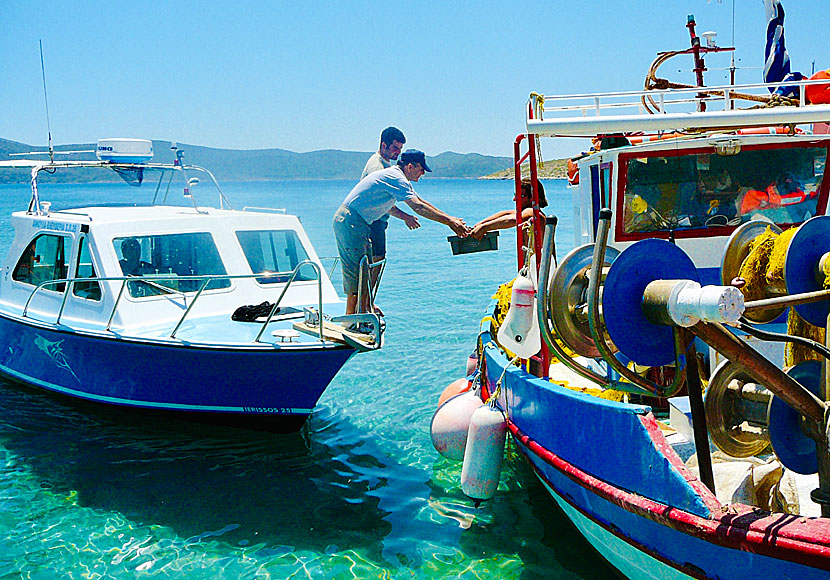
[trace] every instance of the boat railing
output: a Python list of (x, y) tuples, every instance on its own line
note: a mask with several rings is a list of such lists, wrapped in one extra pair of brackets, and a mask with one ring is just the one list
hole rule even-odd
[[(202, 281), (170, 335), (173, 339), (183, 323), (192, 310), (194, 305), (211, 282), (221, 280), (237, 280), (288, 277), (279, 296), (252, 342), (259, 342), (268, 325), (276, 313), (282, 300), (302, 268), (310, 266), (314, 270), (317, 283), (317, 305), (321, 320), (323, 315), (322, 271), (319, 265), (311, 260), (303, 260), (292, 271), (234, 275), (226, 274), (181, 276), (173, 274), (167, 275), (154, 275), (150, 277), (134, 276), (67, 278), (48, 280), (40, 283), (32, 290), (25, 304), (22, 315), (27, 318), (30, 304), (39, 291), (53, 286), (66, 285), (59, 310), (54, 324), (59, 326), (69, 294), (77, 283), (121, 282), (120, 288), (109, 315), (106, 330), (110, 331), (116, 312), (128, 283), (138, 283), (146, 285), (166, 294), (176, 294), (181, 295), (186, 305), (189, 294), (167, 286), (161, 282), (169, 281)], [(320, 325), (320, 341), (324, 340), (322, 325)]]
[[(385, 267), (386, 263), (385, 258), (376, 262), (369, 262), (368, 257), (363, 255), (359, 267), (358, 290), (358, 304), (362, 304), (362, 297), (367, 287), (369, 288), (370, 310), (374, 305), (374, 300), (377, 294)], [(329, 278), (332, 278), (335, 271), (341, 260), (339, 256), (321, 256), (319, 260), (332, 260), (333, 262), (328, 273)], [(367, 280), (371, 280), (371, 286), (367, 286)]]
[[(152, 205), (165, 202), (169, 193), (174, 173), (181, 173), (184, 183), (184, 195), (190, 199), (197, 212), (201, 212), (197, 203), (193, 190), (199, 181), (196, 177), (188, 177), (188, 172), (198, 172), (208, 176), (218, 192), (218, 209), (234, 209), (215, 177), (208, 169), (195, 165), (155, 163), (118, 163), (96, 160), (83, 161), (75, 160), (55, 161), (23, 160), (0, 161), (0, 167), (15, 168), (28, 168), (31, 172), (31, 181), (32, 197), (29, 205), (28, 212), (38, 215), (47, 215), (49, 210), (41, 206), (37, 182), (39, 174), (44, 170), (51, 173), (59, 169), (96, 168), (111, 169), (122, 174), (132, 172), (143, 174), (147, 171), (159, 171), (160, 175), (152, 201)], [(167, 174), (169, 178), (164, 184)], [(163, 194), (162, 187), (166, 187)]]
[[(598, 132), (641, 131), (696, 127), (702, 128), (747, 126), (750, 115), (758, 126), (798, 124), (830, 121), (830, 105), (806, 105), (804, 86), (828, 83), (825, 79), (787, 82), (676, 88), (654, 90), (556, 95), (530, 94), (527, 115), (527, 123), (530, 134), (589, 136)], [(798, 106), (758, 107), (760, 101), (768, 100), (771, 94), (780, 86), (800, 87)], [(751, 109), (737, 109), (734, 102), (740, 98), (751, 98), (756, 101), (756, 107)], [(622, 119), (630, 122), (617, 127), (612, 124)], [(646, 100), (656, 112), (652, 113), (646, 105)]]

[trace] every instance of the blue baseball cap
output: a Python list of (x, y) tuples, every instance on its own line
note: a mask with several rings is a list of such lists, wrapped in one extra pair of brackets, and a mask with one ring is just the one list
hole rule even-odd
[(425, 155), (422, 151), (415, 149), (408, 149), (400, 154), (398, 163), (401, 165), (405, 165), (411, 163), (419, 163), (426, 172), (431, 172), (432, 170), (428, 167), (425, 159)]

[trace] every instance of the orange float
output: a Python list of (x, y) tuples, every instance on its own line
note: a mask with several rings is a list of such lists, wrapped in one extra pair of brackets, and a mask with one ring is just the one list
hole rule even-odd
[(454, 381), (444, 389), (439, 398), (438, 407), (441, 407), (445, 401), (454, 396), (470, 390), (472, 383), (465, 378), (461, 378)]
[(569, 159), (567, 165), (567, 173), (568, 183), (571, 185), (579, 185), (579, 177), (578, 166), (574, 159)]
[[(805, 87), (805, 96), (807, 103), (814, 104), (830, 104), (830, 83), (823, 83), (821, 84), (809, 85)], [(826, 70), (820, 71), (811, 76), (809, 80), (825, 79), (830, 81), (830, 69)]]

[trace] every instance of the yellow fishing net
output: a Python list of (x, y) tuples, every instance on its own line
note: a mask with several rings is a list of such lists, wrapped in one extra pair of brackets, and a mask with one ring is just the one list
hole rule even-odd
[[(778, 235), (767, 228), (765, 232), (756, 238), (750, 245), (750, 251), (740, 268), (739, 276), (747, 282), (742, 289), (746, 301), (757, 300), (767, 297), (767, 287), (785, 288), (784, 269), (788, 247), (798, 228), (792, 228)], [(803, 319), (794, 308), (790, 308), (787, 323), (787, 334), (808, 338), (817, 342), (824, 343), (826, 329), (814, 326)], [(791, 366), (809, 360), (822, 360), (820, 356), (812, 350), (802, 345), (786, 343), (784, 365)], [(825, 272), (824, 288), (830, 287), (830, 276)]]
[(766, 274), (770, 256), (773, 250), (775, 239), (779, 236), (768, 227), (763, 234), (756, 237), (750, 244), (750, 251), (740, 267), (738, 276), (746, 282), (742, 290), (746, 301), (758, 300), (765, 297), (766, 281)]

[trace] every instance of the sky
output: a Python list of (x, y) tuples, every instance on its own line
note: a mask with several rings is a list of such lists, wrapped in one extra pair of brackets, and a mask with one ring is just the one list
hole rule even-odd
[[(404, 131), (408, 145), (433, 156), (445, 151), (511, 156), (513, 140), (523, 131), (527, 95), (639, 90), (656, 52), (688, 48), (687, 14), (695, 14), (698, 32), (717, 31), (720, 46), (737, 46), (738, 82), (760, 82), (766, 24), (763, 0), (548, 0), (544, 2), (439, 1), (373, 2), (295, 0), (243, 1), (116, 2), (0, 0), (0, 137), (37, 146), (48, 142), (39, 44), (42, 40), (52, 140), (54, 144), (87, 143), (110, 137), (159, 139), (220, 148), (245, 149), (280, 148), (300, 152), (324, 149), (375, 151), (382, 128), (393, 124)], [(786, 12), (785, 38), (794, 71), (830, 69), (830, 44), (826, 41), (830, 15), (829, 0), (781, 0)], [(730, 58), (712, 54), (707, 60), (706, 84), (726, 83)], [(691, 61), (674, 59), (660, 70), (678, 82), (692, 82)], [(543, 141), (545, 159), (577, 153), (582, 143)]]

